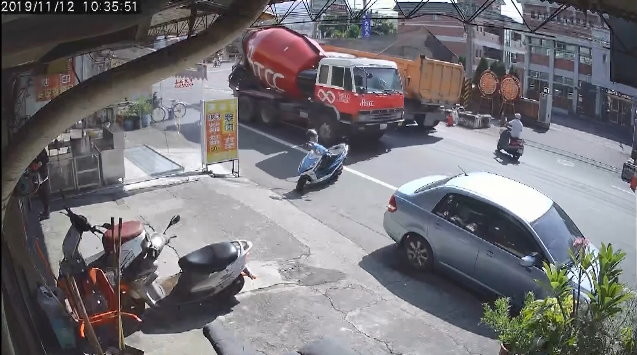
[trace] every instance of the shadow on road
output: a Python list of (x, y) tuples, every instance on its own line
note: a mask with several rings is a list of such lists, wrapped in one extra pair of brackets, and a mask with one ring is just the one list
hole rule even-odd
[(514, 165), (518, 165), (520, 164), (519, 160), (515, 160), (514, 158), (509, 155), (495, 149), (494, 154), (494, 160), (501, 164), (505, 166), (510, 164)]
[(463, 288), (459, 284), (450, 282), (444, 275), (433, 273), (416, 274), (408, 269), (400, 260), (400, 250), (397, 245), (392, 244), (377, 250), (364, 257), (358, 265), (374, 277), (390, 291), (405, 301), (451, 324), (476, 334), (493, 338), (494, 334), (489, 328), (481, 324), (482, 308), (481, 302), (485, 302), (490, 300), (487, 295), (479, 295), (479, 292)]
[(298, 175), (297, 167), (300, 162), (299, 158), (300, 154), (291, 154), (291, 152), (285, 150), (277, 154), (273, 155), (256, 163), (255, 166), (273, 177), (284, 180)]
[(235, 297), (230, 300), (221, 303), (218, 299), (213, 299), (200, 303), (187, 304), (179, 306), (163, 307), (147, 309), (143, 316), (143, 323), (140, 331), (146, 334), (165, 334), (180, 333), (195, 329), (200, 329), (220, 316), (230, 313), (239, 302)]

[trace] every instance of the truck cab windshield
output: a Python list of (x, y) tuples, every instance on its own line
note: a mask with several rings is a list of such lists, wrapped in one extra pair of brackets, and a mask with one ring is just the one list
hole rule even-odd
[(393, 93), (402, 91), (402, 85), (398, 71), (393, 68), (371, 67), (354, 67), (354, 76), (356, 91), (360, 93)]

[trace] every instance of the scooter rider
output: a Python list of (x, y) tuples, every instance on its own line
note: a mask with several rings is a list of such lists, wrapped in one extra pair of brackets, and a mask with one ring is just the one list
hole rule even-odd
[(511, 137), (517, 139), (521, 139), (522, 132), (524, 127), (521, 121), (521, 116), (518, 112), (514, 114), (514, 119), (508, 122), (508, 126), (509, 124), (511, 128)]
[(509, 144), (510, 138), (521, 139), (523, 129), (523, 125), (521, 121), (521, 116), (519, 113), (515, 113), (514, 117), (515, 118), (506, 123), (507, 129), (502, 132), (500, 136), (500, 145), (503, 146)]
[(321, 155), (330, 154), (329, 150), (320, 144), (318, 142), (318, 134), (316, 130), (312, 129), (308, 129), (306, 133), (309, 148), (314, 150)]

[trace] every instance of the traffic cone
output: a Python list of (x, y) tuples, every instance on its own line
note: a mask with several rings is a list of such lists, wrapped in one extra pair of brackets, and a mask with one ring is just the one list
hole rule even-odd
[(447, 125), (448, 127), (452, 127), (454, 125), (454, 121), (451, 113), (450, 111), (447, 115)]
[(630, 188), (634, 191), (636, 191), (637, 187), (637, 174), (634, 174), (631, 180), (630, 184)]

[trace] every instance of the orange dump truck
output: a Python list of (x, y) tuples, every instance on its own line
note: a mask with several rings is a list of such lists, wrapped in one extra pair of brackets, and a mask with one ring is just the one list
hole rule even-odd
[(444, 113), (442, 108), (451, 106), (457, 103), (460, 97), (463, 84), (464, 70), (462, 65), (428, 58), (424, 56), (414, 60), (339, 47), (323, 44), (324, 51), (345, 53), (364, 58), (390, 60), (397, 64), (403, 84), (405, 99), (405, 120), (414, 121), (423, 128), (431, 129), (444, 119)]

